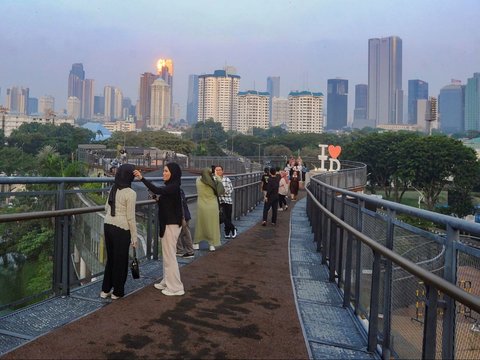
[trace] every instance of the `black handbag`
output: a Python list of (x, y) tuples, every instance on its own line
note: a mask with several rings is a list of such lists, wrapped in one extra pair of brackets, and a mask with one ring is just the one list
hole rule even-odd
[(136, 254), (136, 249), (134, 246), (133, 251), (133, 259), (130, 265), (131, 272), (133, 279), (137, 279), (140, 278), (139, 262), (138, 261)]

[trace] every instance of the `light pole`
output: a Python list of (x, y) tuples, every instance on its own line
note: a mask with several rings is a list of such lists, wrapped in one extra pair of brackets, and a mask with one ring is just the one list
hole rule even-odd
[(260, 165), (261, 163), (261, 147), (262, 143), (254, 143), (252, 144), (258, 145), (258, 159), (259, 157), (258, 161)]

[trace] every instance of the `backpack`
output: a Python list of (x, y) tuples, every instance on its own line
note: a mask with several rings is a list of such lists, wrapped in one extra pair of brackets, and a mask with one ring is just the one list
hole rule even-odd
[(180, 193), (182, 206), (182, 210), (183, 216), (186, 221), (188, 221), (191, 219), (191, 215), (189, 210), (188, 207), (187, 200), (184, 192), (183, 189), (180, 188)]

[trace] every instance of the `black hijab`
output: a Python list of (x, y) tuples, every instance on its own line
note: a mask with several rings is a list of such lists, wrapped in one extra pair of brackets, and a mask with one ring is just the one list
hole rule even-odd
[(169, 180), (164, 182), (166, 185), (172, 183), (178, 183), (178, 185), (181, 185), (181, 180), (182, 172), (180, 167), (176, 162), (171, 162), (165, 165), (169, 170), (171, 174), (171, 176)]
[(123, 164), (118, 168), (115, 176), (115, 180), (109, 195), (108, 202), (111, 208), (111, 216), (114, 217), (115, 215), (115, 208), (116, 194), (117, 190), (120, 190), (131, 186), (132, 181), (133, 183), (134, 177), (133, 172), (135, 168), (133, 164)]

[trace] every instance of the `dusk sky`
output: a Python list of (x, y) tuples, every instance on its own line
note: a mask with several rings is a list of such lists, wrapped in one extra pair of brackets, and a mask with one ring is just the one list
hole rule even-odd
[(349, 80), (349, 108), (353, 109), (355, 84), (368, 82), (368, 38), (399, 36), (403, 42), (403, 90), (407, 92), (409, 78), (428, 81), (430, 96), (438, 96), (439, 90), (455, 78), (464, 82), (476, 72), (480, 72), (480, 31), (479, 26), (480, 0), (251, 0), (234, 1), (180, 0), (173, 1), (153, 0), (0, 0), (0, 104), (5, 104), (7, 88), (14, 86), (29, 87), (31, 97), (54, 95), (56, 112), (66, 107), (68, 73), (73, 63), (83, 63), (87, 78), (95, 79), (95, 95), (103, 94), (104, 85), (118, 86), (134, 103), (137, 99), (140, 73), (154, 72), (157, 58), (171, 58), (174, 62), (174, 102), (179, 102), (185, 112), (189, 75), (210, 73), (227, 65), (234, 66), (241, 77), (240, 89), (265, 91), (267, 76), (281, 76), (281, 95), (286, 97), (291, 90), (321, 91), (326, 95), (327, 79), (339, 77)]

